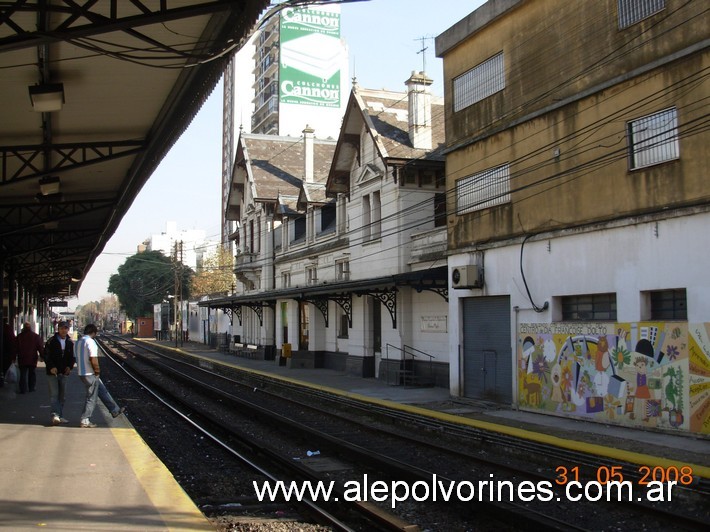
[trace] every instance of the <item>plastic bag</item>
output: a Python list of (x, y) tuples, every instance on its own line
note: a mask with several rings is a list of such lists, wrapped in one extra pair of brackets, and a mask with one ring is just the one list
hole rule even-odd
[(19, 371), (17, 365), (13, 363), (6, 372), (5, 377), (5, 383), (12, 384), (17, 384), (19, 381)]

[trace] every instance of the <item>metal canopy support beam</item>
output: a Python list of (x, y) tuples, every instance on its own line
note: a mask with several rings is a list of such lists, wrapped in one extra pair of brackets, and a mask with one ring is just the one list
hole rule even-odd
[(391, 316), (393, 329), (397, 329), (397, 302), (396, 300), (397, 288), (387, 288), (385, 289), (378, 289), (356, 292), (358, 296), (367, 295), (374, 297), (384, 304)]
[(115, 204), (115, 199), (92, 200), (87, 198), (86, 200), (63, 201), (32, 204), (0, 204), (0, 223), (9, 229), (0, 233), (0, 237), (5, 237), (9, 235), (35, 229), (48, 222), (53, 222), (97, 211), (103, 209), (111, 209)]
[(425, 290), (434, 292), (441, 296), (445, 301), (449, 302), (448, 291), (448, 287), (443, 287), (424, 285), (415, 285), (414, 287), (418, 293), (420, 293)]
[(329, 298), (334, 301), (342, 308), (346, 315), (348, 319), (348, 324), (349, 328), (352, 328), (352, 293), (345, 293), (343, 294), (335, 294)]
[(325, 326), (327, 329), (329, 325), (328, 312), (328, 298), (309, 298), (303, 297), (298, 300), (313, 304), (317, 309), (321, 311), (325, 321)]
[[(145, 143), (138, 141), (126, 140), (128, 141), (74, 143), (70, 144), (50, 144), (15, 146), (0, 146), (0, 186), (62, 172), (137, 154), (145, 148)], [(57, 162), (49, 167), (45, 166), (45, 161), (56, 160)]]
[(222, 309), (224, 313), (228, 315), (230, 322), (230, 326), (234, 325), (233, 324), (233, 308), (231, 307), (223, 307)]
[[(263, 326), (263, 309), (266, 307), (270, 308), (275, 309), (275, 302), (255, 302), (253, 303), (246, 303), (245, 305), (252, 309), (256, 313), (260, 320), (260, 326)], [(241, 319), (240, 322), (241, 325)]]
[[(73, 0), (65, 0), (53, 4), (38, 2), (33, 4), (18, 2), (5, 8), (0, 20), (6, 28), (15, 32), (0, 39), (0, 53), (62, 41), (94, 36), (117, 31), (126, 31), (137, 37), (141, 37), (133, 28), (219, 12), (233, 7), (233, 0), (217, 0), (169, 8), (167, 1), (149, 2), (110, 0), (109, 17), (101, 12), (106, 4), (97, 2), (84, 2), (84, 6)], [(31, 27), (23, 28), (22, 23), (27, 24), (27, 11), (35, 11), (40, 18), (46, 16), (61, 17), (62, 23), (50, 32), (41, 32)], [(136, 5), (139, 5), (140, 14), (136, 14)], [(31, 18), (33, 23), (37, 18)]]

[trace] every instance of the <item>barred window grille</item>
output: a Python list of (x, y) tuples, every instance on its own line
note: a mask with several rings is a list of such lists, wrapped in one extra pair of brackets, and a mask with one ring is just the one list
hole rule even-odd
[(653, 320), (687, 320), (687, 300), (686, 289), (673, 289), (669, 290), (650, 291), (650, 306), (651, 314), (650, 318)]
[(453, 103), (455, 112), (474, 104), (505, 88), (504, 54), (502, 52), (487, 60), (461, 75), (453, 79)]
[(634, 169), (648, 166), (679, 158), (679, 149), (677, 125), (677, 112), (674, 107), (654, 114), (629, 122), (628, 127), (630, 167)]
[(665, 0), (618, 0), (618, 19), (619, 29), (624, 29), (664, 9), (665, 7)]
[(478, 210), (505, 203), (510, 202), (510, 180), (509, 163), (457, 180), (456, 185), (456, 214), (460, 215)]
[(563, 321), (616, 321), (617, 317), (616, 298), (616, 294), (612, 293), (607, 293), (603, 294), (593, 294), (568, 296), (561, 297), (562, 317)]

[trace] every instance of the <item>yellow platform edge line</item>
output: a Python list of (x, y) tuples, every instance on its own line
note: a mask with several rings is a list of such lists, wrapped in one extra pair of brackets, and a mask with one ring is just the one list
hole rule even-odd
[(679, 460), (673, 460), (642, 453), (634, 452), (576, 440), (571, 440), (523, 429), (463, 417), (386, 400), (366, 396), (334, 388), (327, 387), (242, 366), (205, 357), (176, 348), (162, 345), (161, 346), (188, 356), (193, 356), (210, 362), (228, 366), (252, 373), (317, 390), (323, 391), (396, 410), (417, 414), (452, 423), (495, 432), (506, 435), (553, 446), (568, 450), (583, 452), (614, 460), (636, 464), (640, 467), (645, 466), (652, 468), (657, 467), (667, 468), (672, 467), (680, 468), (686, 466), (692, 468), (693, 476), (710, 479), (710, 467)]
[(122, 450), (140, 483), (153, 505), (161, 516), (168, 530), (174, 531), (195, 530), (214, 531), (215, 529), (206, 517), (202, 514), (162, 462), (157, 457), (145, 442), (133, 429), (123, 428), (111, 428), (111, 432)]

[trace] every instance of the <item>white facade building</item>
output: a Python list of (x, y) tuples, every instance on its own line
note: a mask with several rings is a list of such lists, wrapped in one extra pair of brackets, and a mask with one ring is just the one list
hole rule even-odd
[(182, 251), (182, 263), (196, 272), (201, 266), (203, 257), (213, 251), (217, 247), (217, 242), (206, 241), (206, 232), (203, 230), (177, 230), (177, 222), (169, 220), (166, 224), (166, 230), (158, 234), (154, 234), (144, 241), (143, 245), (147, 251), (161, 251), (165, 256), (171, 257), (175, 254), (175, 243), (181, 243)]

